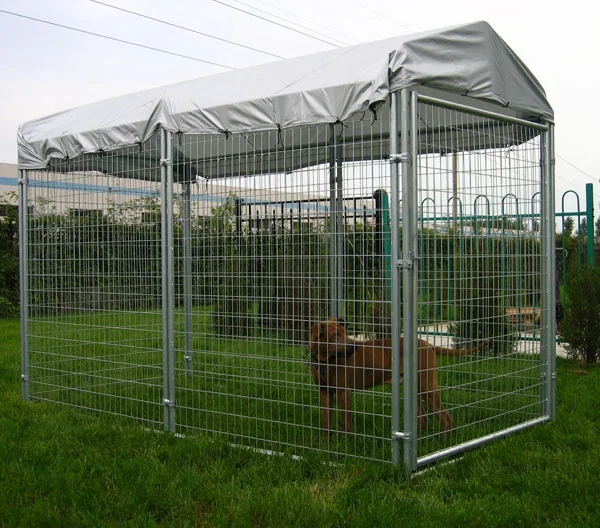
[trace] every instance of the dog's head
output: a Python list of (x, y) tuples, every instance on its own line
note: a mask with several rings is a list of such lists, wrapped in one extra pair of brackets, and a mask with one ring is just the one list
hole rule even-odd
[(329, 358), (347, 350), (348, 346), (353, 344), (353, 341), (347, 336), (343, 319), (339, 318), (333, 318), (328, 320), (316, 323), (311, 328), (309, 346), (311, 356), (314, 361), (319, 362), (327, 362)]

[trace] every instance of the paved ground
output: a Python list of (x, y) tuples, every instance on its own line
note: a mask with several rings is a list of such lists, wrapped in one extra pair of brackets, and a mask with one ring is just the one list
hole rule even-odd
[[(419, 329), (419, 337), (435, 345), (447, 347), (452, 347), (453, 343), (452, 337), (447, 335), (437, 335), (447, 333), (447, 325), (440, 324), (427, 327), (423, 327)], [(539, 337), (539, 333), (524, 333), (523, 336), (530, 338), (520, 340), (517, 344), (516, 351), (527, 354), (532, 354), (539, 353), (540, 349), (540, 343), (534, 339)], [(566, 358), (567, 354), (565, 347), (562, 343), (556, 343), (556, 356)]]

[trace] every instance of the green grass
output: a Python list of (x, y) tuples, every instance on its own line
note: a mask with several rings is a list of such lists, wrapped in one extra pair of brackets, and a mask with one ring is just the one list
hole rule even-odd
[(600, 369), (558, 360), (558, 420), (465, 454), (452, 464), (441, 465), (408, 481), (402, 472), (384, 464), (349, 459), (338, 465), (323, 463), (329, 460), (309, 451), (301, 460), (263, 455), (198, 434), (185, 438), (148, 432), (137, 422), (47, 403), (25, 403), (21, 400), (18, 320), (0, 321), (0, 526), (407, 526), (580, 526), (597, 526), (600, 510), (597, 491), (600, 485)]
[[(189, 433), (199, 431), (216, 433), (232, 442), (291, 453), (315, 450), (386, 461), (391, 461), (391, 390), (389, 386), (353, 393), (353, 403), (356, 426), (354, 435), (338, 433), (325, 440), (320, 433), (320, 416), (318, 392), (310, 375), (305, 347), (272, 330), (257, 327), (245, 337), (216, 335), (211, 324), (211, 310), (207, 307), (197, 307), (193, 315), (193, 367), (186, 373), (183, 349), (183, 320), (180, 313), (176, 318), (176, 350), (175, 389), (177, 432)], [(156, 312), (82, 312), (54, 317), (31, 318), (29, 326), (29, 340), (31, 372), (30, 394), (35, 400), (51, 401), (137, 419), (149, 427), (161, 428), (163, 421), (163, 397), (161, 315)], [(539, 361), (535, 355), (511, 355), (506, 357), (440, 358), (440, 377), (444, 401), (460, 427), (450, 437), (440, 432), (438, 419), (432, 418), (428, 429), (419, 437), (418, 454), (422, 456), (496, 432), (539, 416)]]

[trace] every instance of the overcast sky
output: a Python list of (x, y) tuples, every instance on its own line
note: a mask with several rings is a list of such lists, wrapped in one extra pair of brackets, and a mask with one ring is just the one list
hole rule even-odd
[[(190, 57), (180, 57), (0, 12), (2, 95), (0, 99), (0, 162), (17, 163), (16, 137), (19, 124), (69, 108), (130, 92), (217, 73), (278, 59), (272, 55), (289, 58), (346, 45), (485, 19), (525, 62), (544, 87), (555, 112), (558, 196), (568, 189), (579, 191), (583, 199), (585, 183), (594, 183), (596, 215), (600, 214), (600, 136), (594, 124), (600, 120), (600, 102), (593, 99), (600, 91), (600, 68), (598, 64), (600, 32), (593, 2), (578, 0), (563, 3), (532, 0), (505, 0), (498, 2), (471, 0), (401, 2), (397, 0), (181, 0), (105, 0), (105, 3), (247, 46), (253, 50), (166, 25), (88, 0), (0, 0), (0, 10), (18, 14)], [(295, 27), (295, 32), (257, 17), (268, 18), (286, 26)], [(254, 12), (253, 16), (239, 10)]]

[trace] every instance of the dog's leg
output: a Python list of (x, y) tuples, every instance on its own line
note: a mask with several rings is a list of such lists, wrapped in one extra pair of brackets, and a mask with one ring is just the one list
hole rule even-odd
[(338, 405), (340, 416), (340, 422), (342, 429), (348, 432), (353, 431), (352, 403), (351, 396), (351, 390), (348, 389), (338, 390)]
[[(443, 431), (450, 431), (452, 428), (452, 419), (450, 415), (442, 404), (438, 378), (437, 360), (436, 356), (430, 357), (426, 363), (429, 368), (424, 368), (420, 364), (419, 379), (419, 388), (421, 413), (423, 413), (424, 422), (427, 423), (427, 417), (423, 408), (423, 400), (427, 405), (429, 412), (437, 415)], [(421, 360), (421, 364), (425, 363)]]
[(431, 390), (423, 395), (427, 403), (429, 409), (432, 413), (436, 414), (440, 421), (440, 424), (443, 431), (448, 432), (452, 429), (453, 425), (451, 416), (442, 404), (440, 392), (437, 388), (435, 390)]
[(422, 431), (426, 429), (428, 424), (428, 418), (426, 412), (426, 410), (424, 409), (422, 400), (419, 400), (418, 422), (418, 427), (419, 431)]
[(325, 435), (331, 431), (331, 413), (335, 398), (335, 393), (331, 391), (324, 389), (320, 389), (321, 419), (322, 417), (322, 431)]

